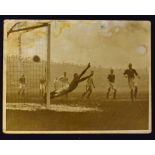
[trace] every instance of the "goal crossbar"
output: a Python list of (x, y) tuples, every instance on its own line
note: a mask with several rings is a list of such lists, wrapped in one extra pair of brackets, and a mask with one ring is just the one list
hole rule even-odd
[(49, 24), (48, 23), (44, 23), (39, 25), (27, 27), (15, 30), (13, 30), (14, 26), (16, 26), (17, 22), (12, 28), (13, 29), (11, 29), (7, 32), (7, 36), (9, 36), (10, 33), (13, 33), (23, 31), (27, 31), (39, 28), (48, 26)]

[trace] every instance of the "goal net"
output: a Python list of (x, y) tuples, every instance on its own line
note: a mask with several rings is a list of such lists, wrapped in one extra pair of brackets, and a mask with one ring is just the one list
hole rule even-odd
[(50, 86), (49, 85), (49, 79), (48, 75), (49, 70), (48, 66), (50, 59), (48, 59), (48, 51), (50, 51), (49, 47), (49, 28), (47, 23), (43, 23), (36, 21), (26, 21), (10, 20), (5, 22), (5, 29), (7, 33), (6, 45), (7, 49), (5, 49), (6, 61), (6, 103), (41, 103), (45, 102), (45, 94)]

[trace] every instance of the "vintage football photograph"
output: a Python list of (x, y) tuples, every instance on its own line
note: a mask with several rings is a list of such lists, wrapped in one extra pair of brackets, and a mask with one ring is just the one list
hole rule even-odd
[(151, 109), (152, 105), (151, 100), (151, 22), (143, 20), (59, 20), (47, 20), (9, 19), (4, 21), (4, 32), (3, 43), (4, 47), (3, 54), (3, 132), (9, 134), (62, 134), (82, 133), (87, 134), (136, 133), (134, 134), (143, 133), (147, 134), (151, 132)]

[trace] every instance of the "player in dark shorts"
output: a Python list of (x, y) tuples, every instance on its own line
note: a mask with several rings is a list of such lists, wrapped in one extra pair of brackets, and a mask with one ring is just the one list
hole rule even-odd
[(117, 91), (114, 85), (115, 83), (115, 76), (113, 68), (112, 70), (111, 68), (110, 73), (107, 78), (109, 83), (109, 88), (108, 89), (107, 96), (106, 96), (108, 100), (109, 98), (110, 92), (113, 91), (113, 99), (117, 98), (116, 97), (116, 93)]
[[(82, 77), (90, 67), (90, 62), (87, 67), (80, 73), (82, 74), (77, 75), (79, 74), (75, 73), (74, 74), (73, 80), (68, 84), (70, 85), (66, 85), (66, 87), (61, 88), (57, 90), (55, 90), (50, 93), (50, 97), (51, 99), (55, 97), (57, 97), (68, 94), (69, 93), (76, 89), (79, 83), (83, 81), (84, 81), (94, 75), (93, 74), (92, 72), (89, 76), (87, 76), (82, 78)], [(46, 97), (46, 94), (45, 95)]]
[(132, 64), (130, 62), (129, 67), (129, 69), (126, 69), (124, 73), (125, 77), (128, 78), (128, 83), (130, 90), (130, 94), (132, 101), (135, 101), (133, 100), (137, 98), (138, 88), (137, 83), (135, 81), (135, 76), (137, 76), (140, 80), (140, 78), (136, 70), (132, 68)]

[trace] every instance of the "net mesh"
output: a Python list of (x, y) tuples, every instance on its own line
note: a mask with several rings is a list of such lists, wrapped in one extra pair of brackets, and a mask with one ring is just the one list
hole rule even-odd
[[(47, 27), (41, 27), (39, 28), (33, 29), (28, 31), (24, 31), (12, 33), (10, 33), (7, 39), (7, 64), (6, 79), (7, 83), (6, 88), (6, 101), (10, 103), (13, 102), (17, 102), (21, 103), (25, 102), (30, 103), (35, 102), (40, 102), (42, 103), (44, 99), (43, 96), (46, 90), (46, 76), (47, 54)], [(24, 23), (15, 27), (14, 26), (14, 30), (18, 30), (18, 29), (23, 27)], [(33, 57), (37, 55), (40, 59), (40, 61), (38, 62), (34, 61)]]

